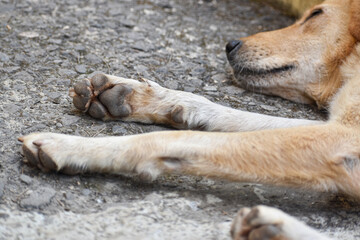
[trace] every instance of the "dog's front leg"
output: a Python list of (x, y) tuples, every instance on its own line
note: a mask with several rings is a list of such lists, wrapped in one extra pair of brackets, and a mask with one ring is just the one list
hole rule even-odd
[(125, 121), (131, 121), (149, 123), (166, 124), (181, 129), (193, 129), (211, 131), (233, 132), (242, 131), (249, 131), (289, 127), (294, 126), (319, 124), (321, 122), (299, 119), (290, 119), (246, 112), (219, 105), (212, 102), (203, 97), (194, 94), (181, 91), (166, 89), (151, 81), (147, 80), (140, 81), (102, 74), (98, 74), (89, 79), (77, 83), (71, 91), (71, 95), (75, 106), (79, 109), (89, 114), (93, 117), (105, 120), (110, 119), (117, 119)]
[(196, 175), (240, 181), (258, 182), (311, 188), (320, 190), (335, 191), (339, 190), (355, 197), (360, 197), (360, 168), (359, 159), (360, 147), (359, 130), (348, 128), (335, 124), (324, 125), (241, 133), (220, 133), (185, 131), (157, 132), (131, 136), (99, 138), (87, 138), (48, 133), (35, 133), (22, 138), (24, 154), (30, 163), (42, 169), (77, 173), (83, 171), (118, 173), (125, 172), (134, 172), (152, 179), (156, 178), (159, 174), (176, 172), (181, 174)]

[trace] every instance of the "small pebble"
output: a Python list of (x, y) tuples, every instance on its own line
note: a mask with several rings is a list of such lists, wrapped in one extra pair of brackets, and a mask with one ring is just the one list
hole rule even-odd
[(80, 73), (81, 74), (87, 73), (86, 72), (87, 70), (85, 65), (76, 65), (75, 68), (76, 72)]
[(23, 38), (27, 38), (31, 39), (39, 37), (39, 34), (36, 32), (31, 31), (28, 31), (20, 33), (19, 32), (18, 36)]
[(204, 88), (203, 86), (203, 90), (208, 91), (217, 91), (217, 87), (215, 86), (205, 86)]
[(33, 179), (27, 175), (23, 174), (21, 174), (20, 177), (19, 177), (21, 181), (29, 185), (32, 183)]

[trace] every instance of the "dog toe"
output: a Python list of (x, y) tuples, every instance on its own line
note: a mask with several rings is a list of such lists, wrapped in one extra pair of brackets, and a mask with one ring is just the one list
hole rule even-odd
[(91, 80), (90, 80), (93, 87), (94, 93), (96, 96), (98, 95), (105, 90), (112, 87), (112, 85), (109, 80), (107, 76), (104, 74), (100, 74), (102, 73), (98, 74), (97, 74), (92, 77)]
[(32, 149), (31, 149), (27, 146), (24, 144), (22, 147), (23, 153), (26, 159), (28, 164), (32, 166), (37, 166), (39, 162), (38, 157), (37, 150), (36, 152)]
[(286, 240), (286, 238), (282, 228), (282, 224), (279, 220), (279, 210), (263, 206), (259, 206), (252, 208), (244, 208), (239, 211), (233, 222), (231, 230), (231, 235), (234, 240)]
[(73, 89), (70, 89), (70, 96), (73, 97), (73, 103), (76, 108), (82, 111), (86, 112), (90, 105), (91, 98), (93, 95), (91, 88), (92, 88), (91, 84), (89, 80), (86, 79), (82, 81), (75, 84)]
[(89, 115), (93, 117), (93, 118), (100, 119), (104, 119), (108, 114), (106, 109), (100, 102), (96, 100), (97, 101), (92, 102), (92, 103), (88, 111)]

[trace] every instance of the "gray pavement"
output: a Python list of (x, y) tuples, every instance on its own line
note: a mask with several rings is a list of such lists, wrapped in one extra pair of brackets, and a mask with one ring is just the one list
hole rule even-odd
[(314, 107), (297, 104), (277, 98), (251, 93), (231, 84), (232, 75), (223, 49), (228, 40), (262, 31), (284, 27), (294, 21), (267, 6), (245, 0), (202, 1), (160, 0), (83, 1), (79, 0), (0, 0), (0, 204), (0, 239), (229, 239), (230, 222), (240, 207), (261, 204), (278, 207), (330, 235), (345, 240), (360, 239), (359, 213), (360, 205), (346, 198), (327, 193), (321, 193), (244, 183), (231, 183), (206, 179), (198, 177), (165, 176), (151, 183), (141, 181), (135, 176), (123, 176), (88, 174), (72, 177), (59, 174), (46, 174), (23, 164), (17, 137), (34, 131), (47, 131), (86, 136), (126, 135), (154, 131), (169, 130), (164, 127), (130, 123), (97, 121), (75, 110), (67, 91), (74, 83), (97, 71), (132, 78), (144, 77), (153, 80), (166, 87), (200, 94), (218, 103), (248, 111), (294, 118), (323, 119), (327, 117)]

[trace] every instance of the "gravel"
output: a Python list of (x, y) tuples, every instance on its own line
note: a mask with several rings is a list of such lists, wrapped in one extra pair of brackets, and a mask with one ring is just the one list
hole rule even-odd
[(36, 191), (31, 191), (31, 193), (20, 201), (20, 206), (24, 208), (39, 208), (48, 205), (52, 199), (55, 195), (56, 191), (53, 188), (49, 187), (40, 187), (35, 190)]
[(6, 182), (6, 179), (4, 178), (0, 178), (0, 201), (2, 199), (3, 195)]
[(33, 179), (27, 175), (23, 174), (21, 174), (19, 178), (20, 180), (28, 185), (30, 185), (32, 183)]
[(278, 207), (326, 233), (347, 240), (358, 239), (360, 235), (359, 215), (360, 206), (348, 199), (331, 194), (243, 183), (230, 183), (197, 177), (165, 176), (151, 183), (143, 182), (135, 176), (90, 174), (78, 176), (65, 176), (60, 174), (44, 173), (23, 163), (18, 137), (31, 132), (46, 131), (85, 136), (106, 136), (127, 135), (155, 131), (170, 130), (165, 127), (130, 123), (98, 121), (75, 110), (67, 91), (76, 81), (89, 77), (94, 71), (137, 79), (143, 77), (153, 80), (166, 87), (196, 93), (221, 104), (248, 111), (293, 118), (323, 119), (327, 116), (314, 107), (294, 103), (278, 98), (251, 93), (232, 84), (232, 76), (224, 51), (225, 43), (231, 39), (286, 26), (294, 21), (267, 6), (246, 0), (227, 0), (217, 1), (187, 0), (110, 1), (100, 0), (57, 0), (49, 2), (26, 0), (18, 1), (0, 0), (0, 159), (0, 239), (229, 239), (230, 222), (240, 207), (262, 204)]

